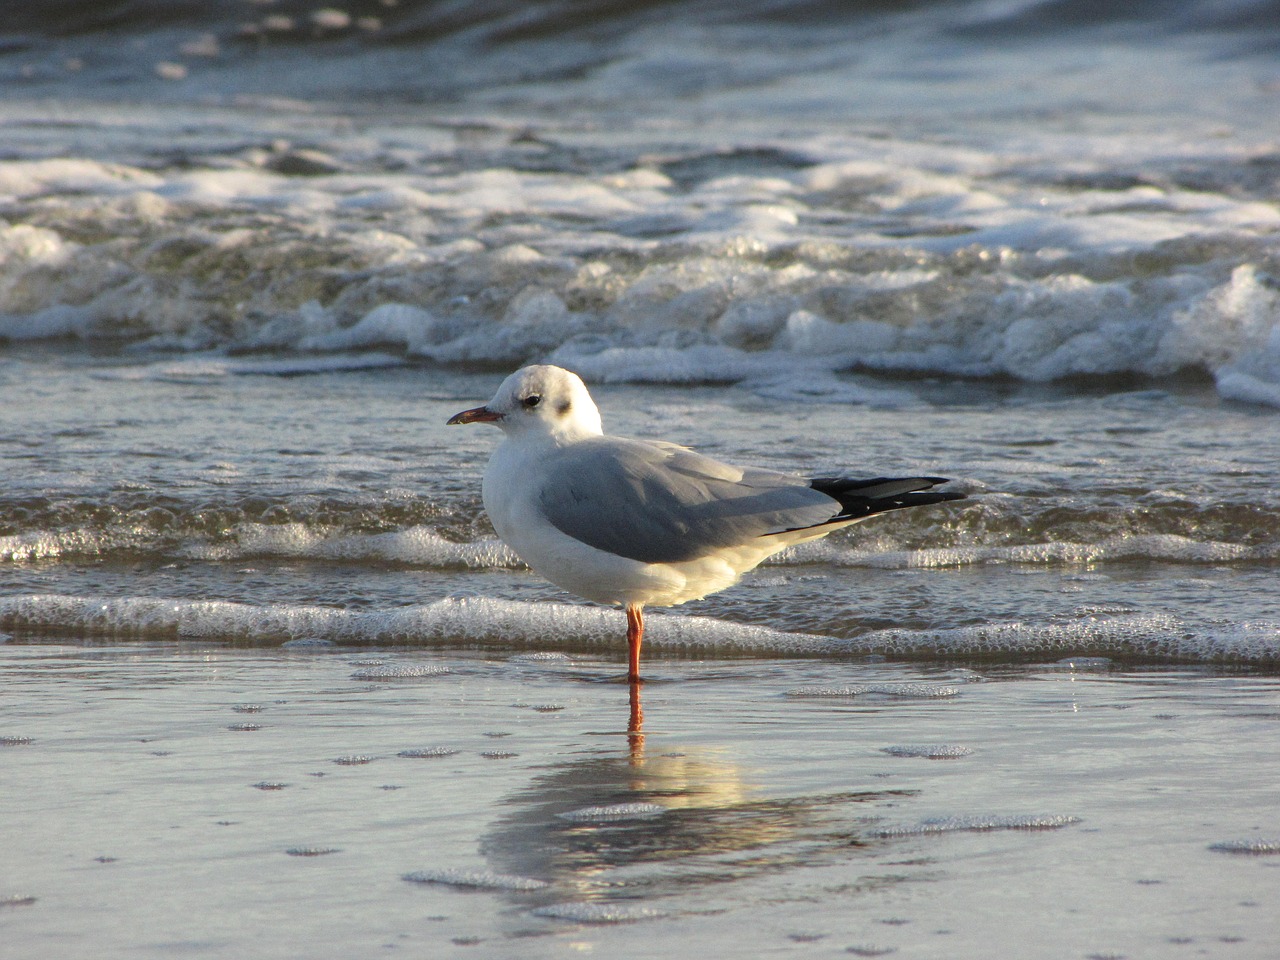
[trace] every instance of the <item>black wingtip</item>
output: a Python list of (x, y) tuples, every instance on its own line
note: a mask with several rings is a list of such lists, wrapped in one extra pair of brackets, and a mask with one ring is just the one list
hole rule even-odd
[(824, 477), (811, 479), (810, 487), (831, 497), (840, 504), (840, 511), (830, 522), (861, 518), (888, 511), (964, 499), (967, 495), (958, 491), (933, 491), (933, 487), (951, 482), (946, 478), (934, 477), (882, 478), (863, 479), (844, 477)]

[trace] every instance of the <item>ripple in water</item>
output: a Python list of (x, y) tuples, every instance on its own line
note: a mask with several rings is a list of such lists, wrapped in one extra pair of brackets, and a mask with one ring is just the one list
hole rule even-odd
[(308, 651), (319, 651), (329, 649), (335, 646), (333, 641), (320, 638), (309, 637), (307, 638), (297, 638), (286, 641), (281, 644), (281, 649)]
[(1093, 656), (1064, 657), (1051, 666), (1061, 669), (1077, 671), (1087, 670), (1092, 671), (1103, 671), (1110, 670), (1114, 665), (1114, 661), (1110, 657)]

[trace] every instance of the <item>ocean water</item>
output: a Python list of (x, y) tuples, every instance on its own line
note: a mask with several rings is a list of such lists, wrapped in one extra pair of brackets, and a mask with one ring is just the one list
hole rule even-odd
[[(763, 956), (1272, 957), (1280, 809), (1274, 796), (1280, 620), (1280, 6), (1249, 2), (748, 4), (65, 3), (7, 13), (0, 35), (0, 704), (0, 941), (21, 956), (363, 956), (395, 949), (431, 956)], [(809, 473), (948, 475), (968, 500), (873, 519), (774, 559), (725, 593), (648, 617), (647, 685), (628, 698), (621, 613), (584, 604), (537, 579), (495, 538), (480, 505), (479, 480), (496, 431), (443, 426), (524, 362), (551, 360), (585, 376), (611, 433), (679, 441), (723, 459)]]

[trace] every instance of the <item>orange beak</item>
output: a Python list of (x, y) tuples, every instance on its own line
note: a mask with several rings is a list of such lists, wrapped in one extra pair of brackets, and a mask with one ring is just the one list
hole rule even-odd
[(480, 406), (457, 413), (447, 421), (446, 425), (465, 424), (477, 422), (495, 422), (502, 419), (502, 415), (484, 406)]

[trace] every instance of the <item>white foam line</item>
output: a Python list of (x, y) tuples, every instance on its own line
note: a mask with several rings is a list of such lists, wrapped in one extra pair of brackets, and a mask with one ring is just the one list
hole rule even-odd
[(1199, 541), (1173, 534), (1150, 534), (1117, 537), (1095, 542), (1053, 542), (999, 546), (964, 546), (891, 551), (848, 550), (826, 542), (806, 546), (785, 557), (793, 562), (825, 562), (841, 566), (883, 569), (924, 569), (997, 563), (1056, 564), (1080, 564), (1141, 559), (1188, 563), (1217, 563), (1275, 559), (1280, 553), (1275, 543), (1252, 546), (1216, 541)]
[(859, 641), (872, 651), (889, 656), (917, 655), (930, 649), (951, 656), (984, 656), (1016, 654), (1071, 653), (1082, 650), (1102, 650), (1109, 654), (1168, 661), (1262, 663), (1280, 662), (1280, 625), (1266, 622), (1252, 622), (1208, 628), (1192, 625), (1172, 615), (1159, 614), (1110, 617), (1087, 617), (1072, 621), (1049, 623), (1011, 622), (955, 628), (913, 630), (893, 627), (864, 635)]
[[(355, 611), (308, 605), (277, 605), (262, 607), (224, 601), (197, 601), (142, 598), (110, 598), (55, 595), (31, 595), (0, 598), (0, 623), (33, 631), (60, 632), (73, 631), (100, 635), (220, 640), (229, 638), (259, 643), (319, 637), (347, 644), (485, 644), (539, 648), (547, 644), (574, 641), (591, 648), (616, 649), (626, 629), (617, 611), (597, 607), (478, 598), (448, 598), (422, 605), (379, 612)], [(648, 639), (657, 649), (726, 650), (805, 654), (836, 652), (846, 645), (836, 638), (789, 633), (706, 618), (656, 614), (648, 618)]]
[(242, 523), (233, 528), (235, 542), (191, 545), (182, 552), (190, 558), (204, 560), (228, 560), (259, 556), (348, 561), (357, 560), (389, 561), (434, 567), (460, 567), (470, 569), (510, 568), (524, 566), (518, 557), (499, 540), (492, 538), (471, 542), (456, 542), (445, 539), (429, 527), (419, 526), (382, 534), (338, 536), (302, 523), (276, 524)]
[[(768, 562), (775, 566), (825, 563), (843, 567), (892, 570), (929, 569), (988, 564), (1091, 564), (1145, 559), (1196, 565), (1280, 560), (1280, 544), (1270, 543), (1252, 546), (1218, 541), (1199, 541), (1172, 534), (1149, 534), (1113, 538), (1095, 542), (1059, 542), (996, 546), (964, 546), (902, 550), (847, 549), (825, 540), (784, 551)], [(446, 539), (430, 527), (420, 525), (388, 533), (336, 535), (330, 529), (301, 523), (269, 524), (242, 522), (231, 529), (232, 539), (216, 543), (196, 542), (180, 547), (180, 555), (188, 559), (224, 561), (256, 557), (282, 557), (338, 561), (377, 560), (440, 568), (492, 569), (524, 567), (517, 555), (495, 538), (460, 543)], [(147, 548), (148, 543), (133, 527), (108, 531), (81, 530), (37, 532), (0, 536), (0, 562), (24, 562), (68, 556), (99, 556), (122, 550)]]
[[(256, 606), (234, 602), (48, 595), (23, 595), (0, 598), (0, 629), (148, 638), (277, 643), (304, 638), (321, 638), (348, 645), (397, 644), (541, 649), (573, 645), (584, 649), (619, 650), (624, 629), (619, 611), (571, 604), (480, 598), (448, 598), (421, 605), (382, 611), (348, 610), (306, 605)], [(654, 649), (707, 655), (719, 652), (789, 657), (879, 654), (904, 659), (960, 657), (1002, 658), (1106, 652), (1107, 656), (1181, 662), (1280, 663), (1280, 624), (1264, 621), (1212, 626), (1192, 625), (1168, 614), (1096, 617), (1049, 623), (1010, 622), (963, 627), (920, 629), (889, 628), (849, 639), (789, 632), (701, 617), (657, 613), (648, 618), (648, 640)]]

